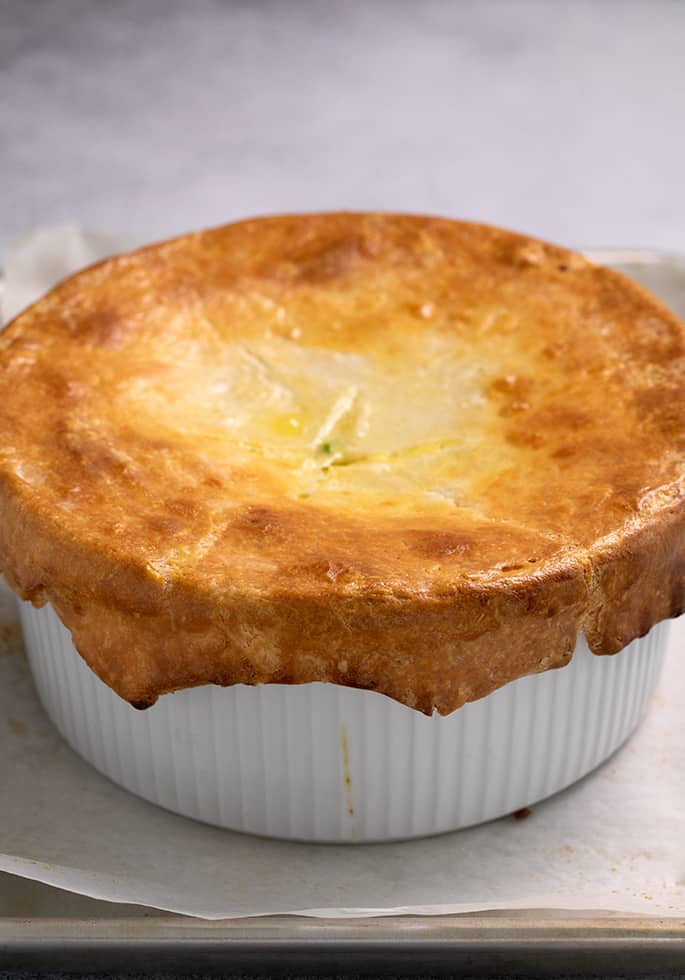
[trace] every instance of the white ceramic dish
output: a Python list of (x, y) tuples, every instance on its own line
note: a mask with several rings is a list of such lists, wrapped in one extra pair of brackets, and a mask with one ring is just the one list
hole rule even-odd
[(379, 694), (323, 684), (219, 688), (208, 686), (161, 697), (156, 705), (142, 713), (130, 707), (96, 677), (74, 649), (70, 635), (49, 606), (37, 611), (24, 602), (21, 611), (27, 650), (41, 701), (53, 722), (71, 746), (102, 773), (139, 796), (184, 815), (232, 829), (282, 838), (339, 842), (382, 841), (435, 834), (486, 821), (531, 805), (573, 783), (607, 759), (638, 726), (659, 677), (669, 626), (664, 623), (614, 657), (594, 657), (581, 640), (568, 667), (520, 679), (446, 717), (426, 717)]

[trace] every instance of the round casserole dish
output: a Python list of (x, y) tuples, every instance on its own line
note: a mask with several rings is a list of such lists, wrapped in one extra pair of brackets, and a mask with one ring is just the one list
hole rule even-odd
[(0, 341), (0, 561), (11, 586), (44, 610), (24, 613), (31, 659), (44, 703), (71, 743), (112, 778), (172, 809), (239, 829), (309, 839), (385, 839), (453, 829), (523, 806), (566, 785), (604, 759), (636, 725), (658, 672), (665, 628), (651, 626), (682, 611), (682, 325), (652, 297), (622, 277), (554, 246), (484, 226), (408, 216), (334, 214), (257, 220), (193, 235), (116, 258), (69, 279), (18, 318)]

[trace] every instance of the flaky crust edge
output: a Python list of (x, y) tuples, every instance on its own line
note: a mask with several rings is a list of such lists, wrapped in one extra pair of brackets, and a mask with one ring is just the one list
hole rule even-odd
[[(587, 550), (576, 551), (524, 575), (500, 579), (491, 576), (455, 582), (451, 589), (427, 595), (417, 590), (360, 589), (352, 593), (324, 586), (317, 592), (246, 593), (203, 594), (184, 576), (163, 588), (140, 564), (69, 539), (52, 516), (30, 506), (16, 485), (0, 484), (0, 554), (6, 556), (4, 573), (12, 590), (38, 607), (49, 601), (72, 636), (75, 646), (100, 679), (136, 708), (150, 707), (161, 694), (205, 684), (305, 683), (321, 681), (376, 691), (421, 712), (446, 714), (520, 677), (567, 665), (582, 632), (594, 654), (614, 654), (660, 621), (685, 612), (685, 492), (679, 484), (660, 490), (661, 506)], [(265, 671), (261, 648), (266, 644), (276, 652), (274, 664)]]

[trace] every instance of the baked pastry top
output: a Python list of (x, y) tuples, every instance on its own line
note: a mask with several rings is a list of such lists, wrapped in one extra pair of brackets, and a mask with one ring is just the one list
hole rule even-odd
[(520, 676), (567, 664), (581, 632), (595, 653), (612, 653), (685, 607), (685, 327), (651, 295), (622, 276), (559, 247), (491, 227), (419, 216), (338, 213), (255, 219), (183, 237), (105, 261), (67, 280), (19, 316), (0, 337), (0, 565), (13, 589), (36, 604), (51, 602), (94, 671), (121, 696), (140, 708), (152, 704), (161, 693), (200, 684), (325, 681), (379, 691), (421, 711), (446, 713)]

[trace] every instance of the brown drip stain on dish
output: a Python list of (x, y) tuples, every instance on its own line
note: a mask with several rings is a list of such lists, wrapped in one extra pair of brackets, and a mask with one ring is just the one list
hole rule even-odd
[(515, 820), (520, 821), (526, 819), (531, 816), (532, 810), (528, 807), (523, 807), (513, 813), (512, 815)]
[(4, 623), (0, 625), (0, 656), (8, 656), (18, 654), (23, 654), (23, 650), (21, 634), (18, 624), (14, 623)]
[(347, 802), (347, 808), (349, 816), (353, 817), (355, 813), (353, 802), (351, 773), (350, 766), (348, 737), (345, 724), (342, 724), (341, 731), (341, 747), (343, 766), (346, 798)]

